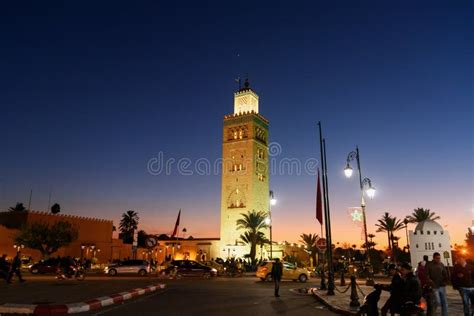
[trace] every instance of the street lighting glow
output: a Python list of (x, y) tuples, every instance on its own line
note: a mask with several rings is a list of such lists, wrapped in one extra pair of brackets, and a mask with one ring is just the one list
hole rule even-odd
[(270, 204), (273, 206), (276, 205), (277, 201), (275, 198), (271, 198), (270, 200)]
[(372, 199), (373, 198), (374, 198), (376, 190), (374, 189), (376, 188), (370, 187), (366, 190), (366, 192), (367, 196)]
[(345, 168), (344, 171), (345, 176), (348, 178), (350, 178), (352, 176), (353, 172), (353, 170), (349, 164), (350, 163), (348, 163)]
[(265, 223), (266, 225), (270, 225), (271, 221), (272, 220), (268, 217), (265, 218)]

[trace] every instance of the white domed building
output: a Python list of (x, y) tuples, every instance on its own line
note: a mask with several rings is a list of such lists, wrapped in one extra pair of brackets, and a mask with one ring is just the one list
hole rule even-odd
[[(452, 266), (451, 249), (451, 243), (448, 231), (444, 230), (442, 226), (435, 221), (431, 220), (425, 220), (425, 221), (418, 223), (414, 231), (409, 231), (410, 248), (411, 256), (411, 263), (414, 268), (416, 268), (419, 262), (423, 260), (423, 256), (427, 255), (431, 261), (434, 253), (437, 252), (441, 254), (443, 264), (447, 266)], [(445, 258), (448, 256), (449, 254), (449, 258)]]

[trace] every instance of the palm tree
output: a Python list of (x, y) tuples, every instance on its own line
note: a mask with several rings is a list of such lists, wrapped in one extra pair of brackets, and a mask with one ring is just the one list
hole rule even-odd
[(16, 212), (21, 212), (26, 211), (28, 210), (24, 207), (23, 203), (20, 203), (18, 201), (14, 207), (10, 207), (9, 210), (9, 211)]
[(306, 250), (310, 255), (313, 261), (313, 265), (316, 265), (316, 255), (318, 251), (318, 249), (316, 245), (316, 243), (319, 238), (320, 237), (316, 234), (306, 234), (304, 233), (300, 235), (301, 240), (300, 240), (304, 245)]
[(265, 244), (269, 244), (270, 243), (269, 239), (266, 238), (263, 232), (260, 231), (255, 234), (251, 232), (247, 231), (240, 235), (240, 240), (244, 242), (246, 244), (250, 246), (251, 246), (253, 241), (255, 241), (256, 245), (260, 246), (260, 249), (261, 257), (263, 252), (262, 249)]
[(119, 228), (121, 235), (121, 239), (122, 239), (124, 243), (132, 243), (133, 241), (133, 233), (136, 228), (137, 230), (139, 220), (138, 213), (132, 210), (130, 210), (122, 214), (122, 218), (120, 222)]
[(378, 227), (377, 232), (387, 232), (388, 241), (388, 245), (389, 249), (393, 249), (393, 240), (394, 236), (393, 233), (405, 227), (403, 221), (394, 217), (390, 216), (388, 212), (385, 212), (381, 219), (378, 220), (378, 224), (375, 225)]
[(470, 254), (474, 253), (474, 230), (470, 228), (468, 228), (468, 231), (465, 236), (466, 237), (465, 242), (467, 249), (468, 253)]
[(374, 237), (375, 239), (376, 235), (372, 233), (369, 233), (367, 236), (370, 240), (371, 243), (373, 240)]
[(435, 212), (431, 212), (431, 210), (429, 209), (420, 208), (416, 208), (411, 215), (407, 216), (407, 218), (410, 223), (418, 223), (422, 222), (426, 220), (436, 220), (440, 219), (440, 216), (437, 216)]
[[(258, 243), (259, 239), (259, 233), (263, 233), (260, 231), (269, 227), (265, 222), (267, 215), (265, 212), (261, 211), (257, 212), (253, 210), (246, 213), (241, 213), (242, 217), (236, 221), (237, 229), (243, 229), (247, 231), (240, 237), (245, 236), (246, 240), (245, 242), (250, 245), (250, 257), (253, 263), (255, 261), (256, 251), (256, 247)], [(249, 233), (246, 236), (245, 233)]]
[[(372, 233), (370, 233), (366, 236), (371, 240), (369, 240), (367, 245), (369, 249), (374, 249), (374, 248), (377, 243), (372, 241), (374, 237), (375, 239), (376, 235)], [(366, 248), (366, 247), (365, 243), (364, 243), (362, 248)]]

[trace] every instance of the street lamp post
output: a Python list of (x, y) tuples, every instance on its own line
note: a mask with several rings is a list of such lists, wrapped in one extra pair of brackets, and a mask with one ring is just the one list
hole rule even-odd
[(14, 244), (14, 246), (13, 246), (16, 250), (16, 252), (21, 251), (19, 250), (25, 247), (23, 244)]
[(373, 198), (375, 194), (375, 189), (372, 185), (370, 178), (362, 178), (359, 150), (356, 145), (356, 150), (349, 153), (347, 157), (347, 163), (344, 172), (347, 178), (351, 177), (353, 173), (353, 170), (350, 165), (350, 162), (355, 159), (357, 163), (357, 166), (359, 174), (359, 179), (361, 194), (361, 206), (363, 217), (363, 223), (365, 242), (365, 247), (367, 251), (367, 262), (369, 270), (367, 280), (365, 284), (370, 286), (374, 285), (374, 279), (373, 281), (371, 262), (368, 242), (367, 229), (366, 215), (365, 208), (366, 206), (364, 196), (364, 187), (367, 186), (365, 192), (369, 198)]
[(404, 221), (406, 233), (406, 247), (409, 252), (410, 250), (409, 242), (408, 229), (408, 225), (409, 221), (408, 218), (405, 218)]
[(269, 224), (270, 242), (270, 260), (272, 260), (272, 243), (273, 245), (272, 236), (272, 229), (271, 210), (271, 206), (275, 205), (276, 203), (276, 199), (274, 198), (274, 194), (272, 190), (270, 190), (269, 195), (269, 216), (265, 221), (268, 226)]

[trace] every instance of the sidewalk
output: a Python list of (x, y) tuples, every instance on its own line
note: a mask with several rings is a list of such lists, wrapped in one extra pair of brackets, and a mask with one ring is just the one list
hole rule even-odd
[[(350, 307), (350, 297), (351, 293), (350, 284), (350, 280), (346, 280), (346, 286), (342, 287), (338, 285), (340, 283), (336, 281), (336, 290), (334, 296), (328, 296), (326, 290), (322, 291), (317, 288), (311, 288), (310, 291), (318, 300), (329, 308), (329, 309), (342, 315), (356, 315), (358, 308)], [(448, 301), (448, 307), (450, 315), (463, 315), (463, 307), (460, 295), (451, 286), (447, 286), (446, 290)], [(373, 291), (373, 287), (364, 285), (364, 280), (358, 280), (359, 289), (358, 293), (360, 305), (362, 305), (365, 294), (366, 295)], [(378, 305), (380, 309), (389, 297), (389, 293), (383, 290)], [(346, 289), (348, 285), (350, 289)], [(340, 293), (347, 290), (345, 293)]]

